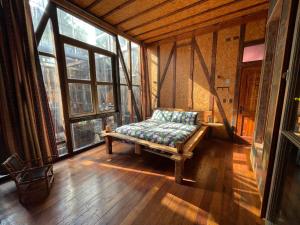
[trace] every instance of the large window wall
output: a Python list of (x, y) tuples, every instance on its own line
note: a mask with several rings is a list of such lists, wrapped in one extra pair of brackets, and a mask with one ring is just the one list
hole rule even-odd
[[(29, 0), (34, 28), (36, 32), (38, 43), (38, 48), (44, 83), (54, 124), (59, 155), (62, 156), (86, 149), (102, 142), (101, 132), (107, 124), (114, 129), (119, 125), (131, 122), (137, 121), (136, 109), (140, 112), (140, 58), (139, 45), (105, 31), (91, 24), (45, 0)], [(121, 45), (122, 53), (126, 59), (126, 69), (129, 76), (129, 83), (126, 81), (123, 68), (119, 66), (117, 46), (117, 39)], [(46, 7), (48, 17), (40, 39), (38, 38), (41, 24), (45, 24), (43, 20)], [(133, 101), (139, 107), (133, 107)]]

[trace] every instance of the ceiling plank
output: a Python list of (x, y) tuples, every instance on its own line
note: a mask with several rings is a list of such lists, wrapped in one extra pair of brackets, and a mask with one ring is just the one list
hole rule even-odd
[[(126, 32), (130, 32), (136, 29), (147, 25), (163, 19), (176, 14), (184, 11), (188, 9), (192, 8), (201, 4), (207, 2), (207, 0), (202, 0), (189, 4), (181, 8), (174, 11), (172, 11), (164, 15), (156, 17), (155, 18), (142, 23), (126, 29), (123, 30)], [(124, 25), (124, 22), (123, 23)]]
[(113, 14), (129, 5), (136, 1), (137, 0), (129, 0), (116, 7), (108, 12), (101, 16), (101, 18), (105, 19), (107, 17)]
[(86, 7), (85, 6), (85, 10), (90, 10), (91, 9), (103, 1), (104, 0), (96, 0), (94, 1)]
[(150, 12), (156, 9), (160, 8), (169, 3), (175, 0), (166, 0), (154, 6), (144, 10), (138, 13), (127, 18), (125, 18), (120, 21), (116, 24), (114, 25), (117, 26), (122, 25), (124, 23), (130, 20), (134, 19), (139, 16), (143, 14), (149, 13)]
[(154, 45), (158, 43), (165, 43), (172, 42), (188, 38), (194, 35), (200, 35), (212, 32), (229, 27), (261, 19), (266, 18), (268, 14), (268, 9), (257, 10), (256, 10), (242, 12), (236, 13), (242, 15), (233, 15), (221, 17), (213, 23), (206, 23), (201, 26), (198, 24), (176, 31), (172, 32), (156, 37), (145, 40), (144, 39), (144, 43), (148, 45), (146, 46)]
[(132, 41), (136, 42), (136, 43), (140, 44), (141, 42), (137, 39), (118, 29), (105, 21), (95, 16), (81, 8), (66, 0), (49, 0), (67, 11), (72, 13), (75, 15), (79, 16), (84, 19), (97, 26), (110, 33), (117, 35), (121, 35)]
[[(229, 6), (243, 0), (236, 0), (238, 1), (231, 0), (224, 3), (223, 2), (219, 2), (219, 4), (214, 7), (210, 7), (205, 4), (200, 10), (200, 8), (195, 12), (197, 13), (192, 13), (189, 11), (185, 11), (189, 9), (190, 8), (184, 8), (184, 10), (179, 10), (171, 14), (166, 14), (166, 15), (138, 26), (134, 28), (132, 28), (128, 30), (123, 30), (126, 32), (134, 34), (134, 35), (139, 34), (145, 33), (152, 30), (161, 28), (162, 27), (171, 25), (176, 23), (182, 21), (202, 15), (205, 13), (208, 13), (212, 11), (220, 9), (220, 8)], [(146, 26), (149, 25), (151, 26)]]
[(262, 7), (268, 7), (268, 3), (266, 1), (263, 3), (257, 3), (258, 1), (257, 0), (255, 5), (252, 4), (252, 0), (248, 0), (247, 4), (240, 4), (242, 3), (236, 4), (232, 4), (230, 5), (231, 6), (221, 7), (216, 10), (210, 10), (204, 13), (202, 13), (180, 20), (159, 28), (145, 32), (141, 34), (135, 35), (131, 33), (130, 34), (136, 38), (142, 40), (147, 39), (167, 33), (175, 31), (180, 29), (184, 29), (187, 27), (197, 24), (201, 25), (203, 23), (217, 19), (223, 16), (229, 15), (250, 9)]

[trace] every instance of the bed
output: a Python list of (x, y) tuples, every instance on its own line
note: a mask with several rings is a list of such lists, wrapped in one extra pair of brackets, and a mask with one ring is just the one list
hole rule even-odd
[(193, 155), (193, 151), (200, 141), (204, 138), (210, 128), (202, 123), (209, 113), (209, 111), (186, 111), (178, 109), (156, 109), (153, 113), (152, 117), (144, 121), (121, 126), (114, 131), (107, 127), (103, 134), (105, 141), (108, 154), (112, 154), (112, 140), (121, 140), (135, 144), (135, 153), (140, 155), (142, 150), (165, 157), (175, 161), (175, 180), (178, 184), (182, 182), (184, 165), (185, 160), (191, 158)]

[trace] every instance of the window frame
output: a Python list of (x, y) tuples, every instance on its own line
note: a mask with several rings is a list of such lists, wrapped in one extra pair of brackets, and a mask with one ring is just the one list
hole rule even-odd
[[(63, 64), (64, 72), (63, 77), (64, 77), (67, 102), (69, 118), (73, 123), (74, 119), (81, 118), (81, 117), (85, 118), (95, 116), (95, 118), (105, 117), (108, 114), (118, 113), (119, 111), (117, 97), (117, 79), (116, 65), (115, 61), (117, 56), (111, 52), (77, 40), (71, 38), (59, 33), (61, 42), (61, 50), (64, 56)], [(89, 59), (89, 64), (90, 80), (69, 79), (67, 73), (66, 55), (65, 53), (64, 46), (65, 44), (80, 48), (88, 51)], [(91, 85), (91, 94), (93, 107), (93, 111), (89, 113), (81, 113), (71, 114), (71, 105), (69, 87), (70, 82), (71, 83), (87, 84)], [(112, 82), (103, 82), (97, 81), (96, 77), (95, 54), (100, 54), (111, 58), (112, 72)], [(98, 100), (97, 85), (112, 85), (113, 87), (114, 110), (100, 111), (98, 108), (99, 98)]]

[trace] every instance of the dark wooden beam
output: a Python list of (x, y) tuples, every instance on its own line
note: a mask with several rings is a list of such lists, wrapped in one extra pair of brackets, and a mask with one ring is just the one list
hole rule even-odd
[(160, 88), (161, 90), (160, 85), (161, 87), (160, 80), (160, 63), (161, 65), (160, 60), (160, 45), (157, 45), (157, 57), (158, 61), (157, 68), (157, 107), (160, 107)]
[(160, 79), (159, 91), (160, 91), (163, 83), (165, 79), (167, 72), (168, 69), (173, 55), (175, 50), (176, 44), (174, 43), (171, 50), (167, 60), (167, 62), (164, 68), (164, 70)]
[(85, 10), (89, 10), (93, 8), (97, 5), (103, 1), (104, 0), (96, 0), (94, 1), (86, 7), (85, 6)]
[(234, 91), (233, 110), (233, 114), (232, 125), (236, 126), (235, 127), (235, 134), (237, 131), (237, 122), (238, 112), (239, 102), (239, 98), (240, 92), (239, 94), (240, 89), (241, 71), (241, 64), (243, 56), (244, 43), (245, 35), (245, 24), (242, 24), (240, 27), (239, 47), (239, 51), (237, 61), (236, 82), (235, 80), (235, 84)]
[[(61, 93), (63, 112), (64, 121), (65, 123), (66, 143), (69, 155), (73, 154), (72, 136), (70, 126), (70, 120), (68, 106), (68, 96), (67, 83), (66, 85), (67, 78), (65, 72), (65, 57), (63, 51), (63, 45), (61, 39), (60, 40), (59, 27), (57, 17), (57, 10), (51, 10), (50, 13), (50, 18), (52, 22), (54, 41), (55, 44), (56, 58), (58, 70), (60, 83)], [(54, 3), (48, 3), (52, 5)]]
[(164, 15), (151, 20), (135, 26), (131, 28), (123, 30), (125, 31), (123, 32), (129, 32), (133, 30), (144, 26), (152, 23), (163, 19), (176, 14), (188, 9), (194, 7), (207, 1), (208, 0), (201, 0), (199, 1), (194, 3), (190, 5), (184, 7), (175, 11), (168, 13)]
[[(185, 27), (184, 28), (201, 25), (201, 24), (213, 21), (223, 17), (233, 15), (237, 13), (244, 12), (252, 9), (266, 4), (266, 2), (262, 3), (260, 3), (247, 7), (246, 7), (237, 11), (226, 13), (215, 17), (211, 19), (207, 19), (196, 23), (194, 23)], [(207, 11), (179, 20), (177, 20), (171, 23), (163, 25), (154, 29), (137, 34), (136, 34), (132, 36), (136, 38), (141, 36), (152, 32), (161, 29), (166, 28), (184, 21), (189, 20), (200, 15), (213, 11), (215, 10), (207, 10)], [(146, 39), (148, 39), (156, 37), (167, 34), (172, 32), (181, 30), (182, 28), (179, 28), (177, 29), (163, 33), (162, 33), (158, 35), (151, 36)]]
[(154, 10), (160, 8), (169, 3), (175, 0), (166, 0), (154, 6), (144, 10), (134, 15), (120, 21), (114, 26), (118, 26), (130, 20), (132, 20), (139, 16), (143, 14), (145, 14)]
[[(211, 73), (210, 77), (211, 83), (212, 86), (215, 87), (215, 81), (216, 65), (217, 47), (218, 36), (218, 32), (213, 32), (212, 48), (211, 63)], [(210, 104), (210, 109), (212, 112), (212, 120), (214, 117), (214, 95), (211, 95)]]
[(191, 48), (191, 54), (190, 58), (191, 56), (190, 63), (190, 75), (189, 80), (191, 89), (190, 96), (190, 102), (191, 100), (190, 108), (193, 109), (194, 107), (194, 89), (193, 91), (194, 87), (194, 56), (195, 44), (196, 40), (194, 35), (192, 38), (191, 45), (190, 44)]
[(224, 125), (229, 136), (230, 137), (232, 137), (232, 131), (229, 124), (224, 110), (221, 103), (220, 99), (216, 90), (214, 86), (212, 85), (209, 72), (203, 56), (197, 42), (195, 44), (195, 50), (197, 54), (203, 71), (208, 82), (210, 86), (210, 89), (212, 93), (215, 97), (218, 108), (220, 113), (223, 120)]
[(176, 106), (176, 71), (177, 55), (177, 43), (175, 40), (175, 49), (174, 56), (173, 60), (174, 58), (173, 67), (173, 108), (177, 107)]
[[(249, 15), (245, 15), (238, 17), (222, 22), (213, 24), (203, 27), (198, 28), (201, 24), (195, 24), (188, 27), (183, 28), (185, 29), (178, 30), (178, 34), (177, 35), (176, 31), (169, 32), (163, 35), (158, 36), (155, 38), (150, 38), (142, 41), (148, 46), (155, 45), (158, 41), (161, 45), (161, 43), (165, 43), (177, 41), (192, 37), (193, 35), (197, 36), (198, 35), (202, 35), (208, 33), (209, 33), (230, 27), (257, 20), (264, 18), (268, 17), (267, 16), (268, 11), (266, 10), (262, 10), (255, 13)], [(191, 30), (187, 30), (184, 28), (188, 28)], [(165, 35), (167, 34), (168, 36)]]
[(54, 6), (53, 5), (53, 4), (48, 3), (48, 5), (46, 7), (44, 12), (38, 25), (35, 33), (36, 37), (37, 46), (38, 46), (45, 29), (47, 25), (48, 21), (50, 17), (50, 11), (55, 10)]
[(129, 0), (125, 2), (114, 8), (103, 15), (100, 17), (104, 19), (109, 16), (126, 7), (136, 1), (137, 0)]
[[(129, 90), (133, 96), (134, 96), (133, 92), (132, 85), (131, 81), (129, 77), (128, 69), (127, 69), (123, 54), (121, 50), (120, 44), (118, 38), (116, 40), (118, 54), (119, 54), (122, 67), (125, 75), (125, 79)], [(138, 121), (141, 121), (141, 118), (140, 113), (137, 104), (134, 97), (132, 97), (131, 99), (132, 101), (133, 107), (135, 111), (136, 115), (138, 119)]]
[(95, 16), (81, 8), (70, 2), (66, 0), (49, 0), (61, 8), (73, 14), (78, 16), (82, 19), (107, 32), (115, 36), (116, 35), (121, 35), (130, 40), (139, 44), (141, 43), (140, 41), (133, 37), (118, 29), (109, 23)]

